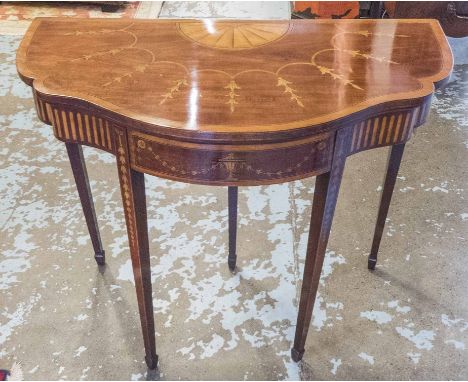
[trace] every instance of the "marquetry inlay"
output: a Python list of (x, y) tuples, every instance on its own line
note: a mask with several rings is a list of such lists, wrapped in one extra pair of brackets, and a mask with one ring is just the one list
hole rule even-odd
[(274, 176), (279, 176), (291, 174), (296, 170), (304, 166), (311, 158), (311, 154), (317, 150), (322, 151), (326, 146), (324, 142), (319, 143), (317, 148), (311, 146), (310, 154), (304, 156), (294, 163), (291, 163), (285, 168), (279, 166), (277, 170), (272, 167), (266, 168), (255, 167), (255, 163), (249, 163), (242, 157), (242, 153), (237, 154), (231, 153), (222, 156), (218, 159), (214, 160), (210, 166), (197, 169), (190, 170), (171, 165), (164, 157), (157, 153), (155, 153), (150, 145), (147, 146), (144, 140), (138, 139), (137, 143), (138, 149), (147, 149), (151, 154), (155, 161), (159, 163), (163, 168), (172, 172), (183, 176), (190, 175), (196, 176), (201, 175), (206, 176), (220, 168), (226, 170), (227, 175), (226, 180), (233, 180), (237, 179), (237, 174), (243, 171), (250, 174), (264, 176), (270, 178)]
[(50, 124), (50, 120), (48, 119), (48, 115), (45, 102), (43, 102), (38, 95), (34, 90), (33, 95), (34, 101), (37, 114), (40, 120), (46, 123)]
[[(54, 107), (53, 105), (46, 103), (44, 109), (47, 116), (45, 119), (51, 122), (55, 133), (56, 137), (67, 142), (75, 142), (95, 146), (111, 152), (113, 152), (112, 133), (108, 121), (98, 117), (82, 112), (69, 111)], [(42, 101), (38, 100), (39, 105), (45, 104)], [(43, 109), (39, 106), (39, 110)]]
[[(242, 95), (238, 92), (242, 89), (236, 81), (240, 77), (248, 74), (257, 73), (267, 78), (271, 78), (271, 88), (275, 85), (281, 89), (285, 97), (299, 107), (304, 108), (304, 96), (300, 96), (292, 81), (285, 78), (282, 72), (289, 68), (302, 66), (315, 68), (321, 75), (360, 91), (364, 90), (347, 74), (321, 63), (320, 56), (332, 52), (340, 53), (353, 59), (359, 58), (378, 63), (398, 65), (399, 63), (384, 56), (377, 55), (357, 49), (343, 49), (338, 41), (342, 36), (351, 35), (363, 36), (367, 38), (378, 37), (385, 39), (410, 37), (403, 34), (396, 34), (374, 33), (367, 30), (350, 31), (338, 28), (338, 32), (332, 35), (328, 47), (310, 53), (310, 61), (293, 61), (280, 66), (274, 71), (263, 68), (247, 68), (234, 74), (214, 67), (203, 67), (192, 69), (182, 62), (157, 59), (157, 54), (151, 50), (137, 47), (139, 38), (131, 29), (135, 23), (131, 23), (127, 26), (116, 30), (104, 29), (93, 31), (66, 33), (65, 36), (99, 35), (125, 33), (132, 37), (133, 41), (127, 46), (100, 51), (72, 59), (71, 62), (95, 60), (107, 56), (113, 57), (126, 51), (143, 51), (150, 54), (151, 61), (147, 63), (139, 63), (130, 70), (102, 84), (103, 87), (109, 87), (137, 77), (140, 73), (145, 73), (153, 66), (160, 64), (169, 64), (184, 70), (184, 76), (173, 81), (161, 96), (160, 105), (179, 97), (183, 89), (189, 87), (190, 78), (201, 73), (223, 74), (228, 78), (228, 82), (223, 88), (228, 90), (226, 105), (229, 105), (229, 109), (232, 114), (240, 102), (236, 99)], [(226, 49), (242, 49), (258, 47), (275, 41), (284, 36), (290, 28), (290, 23), (252, 23), (214, 22), (210, 20), (204, 21), (180, 22), (176, 25), (182, 35), (203, 45), (215, 48)]]
[[(125, 116), (156, 126), (182, 129), (197, 135), (198, 130), (220, 133), (247, 131), (268, 132), (323, 125), (353, 113), (359, 113), (373, 106), (402, 99), (410, 100), (430, 95), (435, 82), (443, 78), (450, 69), (450, 52), (440, 27), (435, 22), (424, 20), (265, 20), (261, 21), (205, 20), (73, 20), (40, 18), (32, 24), (22, 46), (33, 45), (34, 49), (19, 49), (18, 71), (26, 78), (34, 79), (36, 90), (46, 96), (61, 94), (66, 89), (67, 97), (88, 101), (91, 108), (102, 107), (120, 117)], [(54, 60), (50, 60), (50, 52), (54, 53)]]
[(221, 23), (215, 23), (211, 20), (198, 21), (178, 23), (177, 25), (181, 35), (200, 44), (211, 48), (226, 49), (246, 49), (259, 47), (278, 40), (286, 34), (290, 26), (288, 23), (277, 24), (256, 22), (246, 23), (229, 22)]
[(118, 129), (116, 135), (118, 148), (117, 149), (117, 157), (119, 174), (122, 191), (122, 195), (124, 206), (124, 210), (127, 221), (127, 228), (131, 247), (136, 248), (136, 242), (134, 210), (130, 193), (131, 182), (129, 176), (128, 159), (125, 132)]
[(405, 142), (410, 139), (414, 128), (418, 126), (424, 122), (428, 109), (428, 104), (426, 103), (421, 106), (405, 112), (388, 114), (366, 120), (359, 123), (353, 126), (351, 142), (350, 153), (354, 153), (372, 148), (391, 145)]
[[(210, 156), (206, 156), (206, 150), (203, 145), (185, 144), (171, 145), (169, 141), (132, 131), (129, 142), (133, 167), (138, 170), (174, 179), (188, 179), (197, 180), (201, 183), (210, 183), (210, 179), (221, 179), (225, 182), (261, 180), (265, 182), (273, 182), (279, 178), (297, 178), (326, 169), (329, 164), (329, 154), (332, 149), (332, 137), (328, 135), (318, 139), (306, 139), (292, 145), (270, 145), (249, 147), (244, 150), (230, 150), (226, 147), (220, 146), (213, 146)], [(266, 159), (258, 161), (258, 155), (259, 151)]]

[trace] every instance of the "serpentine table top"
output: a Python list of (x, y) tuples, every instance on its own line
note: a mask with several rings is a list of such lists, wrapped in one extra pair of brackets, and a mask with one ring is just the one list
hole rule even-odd
[(346, 157), (363, 150), (392, 145), (368, 267), (374, 269), (387, 213), (405, 143), (426, 119), (434, 90), (447, 82), (453, 65), (451, 51), (438, 22), (434, 20), (312, 20), (255, 21), (187, 20), (135, 20), (38, 18), (33, 21), (17, 53), (17, 68), (22, 79), (32, 87), (38, 116), (44, 122), (52, 125), (55, 136), (66, 144), (98, 264), (105, 262), (82, 152), (81, 145), (90, 145), (115, 154), (117, 160), (148, 367), (157, 366), (155, 343), (143, 173), (191, 183), (229, 186), (229, 268), (236, 269), (237, 186), (277, 183), (317, 175), (298, 320), (292, 356), (298, 362), (302, 357)]
[(396, 102), (395, 108), (432, 94), (433, 86), (446, 78), (451, 69), (450, 50), (436, 20), (330, 20), (246, 21), (184, 20), (82, 20), (38, 18), (33, 23), (26, 35), (18, 55), (19, 74), (40, 93), (74, 98), (109, 111), (122, 122), (140, 122), (148, 131), (171, 135), (180, 134), (192, 138), (205, 137), (212, 139), (238, 133), (271, 133), (305, 128), (310, 132), (322, 131), (331, 122), (355, 113), (378, 113), (384, 103)]

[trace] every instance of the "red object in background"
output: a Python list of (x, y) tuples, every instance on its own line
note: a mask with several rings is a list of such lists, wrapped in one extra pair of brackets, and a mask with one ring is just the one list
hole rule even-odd
[(8, 370), (0, 369), (0, 381), (6, 381), (8, 376), (9, 376), (9, 372)]
[(306, 18), (321, 18), (325, 19), (348, 18), (359, 18), (359, 1), (335, 1), (331, 2), (327, 1), (295, 1), (294, 4), (293, 12), (298, 16)]

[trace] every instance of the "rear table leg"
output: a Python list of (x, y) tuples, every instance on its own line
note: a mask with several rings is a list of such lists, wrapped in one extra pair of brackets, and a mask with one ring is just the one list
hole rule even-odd
[(392, 196), (404, 150), (405, 144), (401, 144), (392, 146), (388, 159), (387, 169), (377, 218), (371, 250), (368, 260), (368, 269), (374, 270), (377, 262), (377, 256), (386, 220)]
[(233, 271), (235, 270), (237, 257), (236, 250), (237, 226), (237, 220), (238, 198), (238, 187), (232, 186), (228, 187), (228, 197), (229, 231), (229, 246), (228, 265), (230, 270)]
[(93, 246), (95, 255), (94, 257), (98, 265), (105, 265), (105, 251), (103, 251), (99, 230), (92, 196), (81, 145), (74, 143), (65, 143), (71, 166), (75, 180), (85, 218)]

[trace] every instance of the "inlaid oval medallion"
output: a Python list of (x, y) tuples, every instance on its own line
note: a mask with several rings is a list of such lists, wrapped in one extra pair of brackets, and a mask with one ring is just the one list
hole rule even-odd
[(182, 22), (178, 23), (178, 29), (183, 36), (202, 45), (219, 49), (249, 49), (262, 46), (278, 40), (286, 34), (290, 27), (289, 22), (279, 23), (269, 23), (255, 22), (249, 23), (221, 22), (210, 20), (202, 20), (204, 21)]

